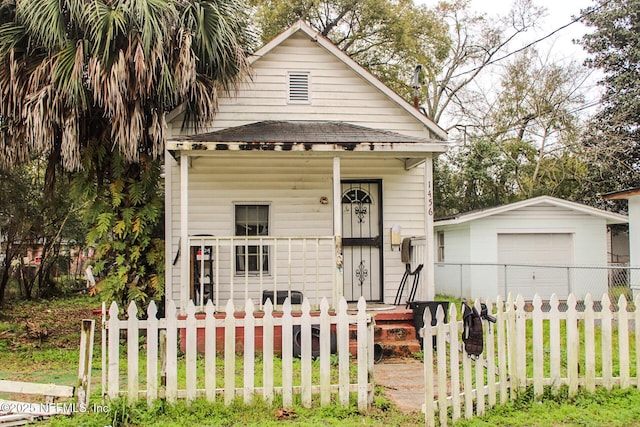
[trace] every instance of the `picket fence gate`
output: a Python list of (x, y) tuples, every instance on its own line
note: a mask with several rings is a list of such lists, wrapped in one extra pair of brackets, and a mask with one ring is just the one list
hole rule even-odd
[[(144, 397), (150, 403), (159, 398), (172, 402), (183, 398), (190, 401), (200, 396), (212, 402), (222, 395), (227, 406), (239, 395), (248, 403), (257, 395), (272, 403), (274, 394), (280, 393), (284, 407), (292, 405), (294, 393), (300, 395), (302, 406), (311, 407), (313, 398), (318, 398), (322, 406), (329, 405), (336, 394), (338, 403), (348, 407), (350, 393), (357, 393), (359, 410), (367, 410), (373, 400), (373, 324), (371, 316), (366, 313), (366, 302), (362, 297), (357, 306), (357, 315), (349, 314), (346, 300), (342, 298), (339, 302), (335, 315), (330, 313), (328, 300), (321, 299), (319, 316), (312, 316), (309, 301), (305, 299), (301, 306), (301, 314), (295, 317), (288, 297), (282, 308), (282, 316), (274, 316), (272, 301), (265, 303), (262, 316), (255, 317), (255, 307), (251, 298), (246, 301), (243, 318), (236, 317), (234, 301), (227, 301), (224, 317), (214, 316), (216, 309), (210, 300), (203, 311), (196, 316), (196, 308), (190, 300), (186, 310), (186, 317), (178, 315), (174, 301), (168, 300), (164, 319), (157, 319), (157, 306), (152, 302), (148, 307), (146, 319), (138, 319), (138, 308), (133, 302), (128, 306), (126, 320), (121, 320), (116, 302), (111, 303), (107, 316), (103, 314), (103, 394), (113, 399), (125, 394), (131, 402)], [(281, 385), (274, 386), (274, 329), (281, 327), (282, 369)], [(236, 332), (236, 327), (243, 327), (243, 387), (236, 386)], [(294, 384), (293, 359), (293, 337), (294, 325), (299, 325), (301, 337), (300, 374), (298, 384)], [(313, 385), (312, 346), (312, 324), (319, 328), (319, 380)], [(256, 327), (262, 327), (262, 384), (258, 387), (255, 383), (257, 352), (255, 348)], [(337, 382), (332, 380), (331, 350), (331, 332), (334, 328), (337, 347)], [(205, 338), (204, 369), (198, 370), (197, 353), (198, 330)], [(354, 331), (357, 335), (357, 355), (352, 360), (349, 350), (350, 325), (355, 325)], [(217, 387), (216, 366), (219, 356), (224, 360), (223, 387)], [(121, 339), (126, 341), (126, 371), (120, 368)], [(220, 330), (224, 331), (224, 353), (220, 354), (216, 346), (216, 335)], [(142, 367), (139, 339), (145, 337), (146, 359)], [(184, 357), (179, 357), (179, 336), (185, 338)], [(350, 376), (351, 364), (355, 364), (357, 381), (352, 384)], [(140, 368), (146, 372), (146, 381), (141, 385)], [(198, 387), (198, 375), (204, 376), (204, 387)], [(139, 330), (146, 330), (146, 335), (140, 335)], [(121, 331), (126, 331), (126, 337), (121, 337)], [(123, 382), (127, 389), (120, 389)]]
[[(434, 426), (438, 418), (440, 426), (446, 426), (449, 421), (453, 423), (461, 418), (464, 408), (464, 419), (484, 414), (486, 409), (516, 398), (521, 391), (532, 384), (535, 397), (542, 396), (545, 386), (559, 387), (568, 386), (569, 395), (574, 395), (580, 386), (591, 392), (598, 386), (627, 388), (631, 386), (640, 388), (640, 294), (636, 297), (634, 305), (630, 308), (624, 295), (619, 297), (617, 311), (612, 310), (610, 297), (605, 293), (600, 301), (594, 301), (589, 293), (583, 301), (577, 301), (574, 295), (570, 295), (566, 302), (560, 302), (555, 295), (545, 304), (537, 294), (529, 305), (521, 295), (514, 300), (509, 296), (505, 303), (499, 296), (496, 302), (486, 301), (488, 312), (497, 318), (495, 325), (483, 318), (484, 336), (484, 351), (475, 362), (467, 356), (461, 338), (463, 323), (454, 304), (449, 307), (448, 323), (444, 322), (445, 314), (440, 306), (436, 314), (437, 325), (423, 329), (425, 343), (435, 338), (436, 350), (427, 344), (424, 349), (425, 401), (425, 426)], [(429, 310), (425, 310), (424, 325), (431, 325), (432, 316)], [(635, 375), (631, 377), (631, 362), (635, 362)], [(475, 307), (480, 312), (480, 301), (475, 301)], [(618, 345), (614, 348), (614, 334)]]

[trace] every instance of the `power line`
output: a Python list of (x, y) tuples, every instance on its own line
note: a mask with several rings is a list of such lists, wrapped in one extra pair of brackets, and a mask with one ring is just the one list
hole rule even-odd
[(477, 71), (488, 65), (491, 65), (510, 57), (531, 47), (551, 37), (557, 33), (582, 20), (586, 17), (598, 11), (607, 5), (611, 0), (610, 0), (600, 5), (588, 10), (584, 13), (573, 19), (568, 23), (556, 29), (542, 37), (533, 41), (522, 47), (506, 54), (501, 57), (489, 61), (469, 70), (454, 75), (450, 78), (454, 78)]

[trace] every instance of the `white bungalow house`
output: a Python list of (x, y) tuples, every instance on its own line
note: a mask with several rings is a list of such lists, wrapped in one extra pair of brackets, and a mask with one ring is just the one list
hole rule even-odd
[(527, 299), (532, 299), (537, 292), (543, 299), (549, 299), (554, 292), (561, 300), (571, 293), (582, 299), (589, 292), (597, 300), (607, 291), (609, 280), (607, 266), (611, 258), (607, 251), (612, 248), (607, 231), (609, 224), (627, 224), (627, 217), (577, 203), (546, 196), (542, 196), (489, 209), (474, 211), (435, 221), (435, 239), (436, 265), (435, 272), (436, 292), (470, 298), (481, 298), (522, 294)]
[(165, 166), (167, 279), (166, 294), (183, 310), (190, 298), (199, 306), (210, 297), (218, 307), (230, 298), (242, 305), (247, 297), (260, 305), (266, 292), (279, 297), (283, 291), (295, 300), (299, 291), (314, 304), (326, 296), (333, 305), (342, 294), (351, 302), (363, 295), (370, 302), (392, 302), (405, 269), (399, 249), (402, 237), (419, 236), (412, 244), (423, 248), (413, 251), (414, 264), (425, 264), (417, 298), (433, 298), (433, 243), (432, 159), (447, 148), (445, 132), (305, 23), (299, 22), (260, 49), (251, 58), (253, 75), (234, 96), (220, 100), (218, 114), (206, 133), (195, 135), (181, 132), (182, 113), (178, 110), (168, 118), (170, 130)]

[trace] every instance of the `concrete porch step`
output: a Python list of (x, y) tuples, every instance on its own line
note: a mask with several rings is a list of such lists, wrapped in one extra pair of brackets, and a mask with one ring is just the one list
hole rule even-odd
[[(391, 309), (375, 310), (370, 313), (374, 316), (375, 323), (374, 332), (374, 342), (382, 351), (382, 358), (405, 357), (411, 357), (416, 353), (420, 352), (421, 347), (417, 337), (413, 321), (413, 311), (403, 305)], [(350, 327), (350, 350), (354, 356), (357, 352), (357, 332), (354, 327)]]
[(376, 324), (374, 331), (374, 341), (378, 342), (413, 341), (417, 341), (416, 331), (413, 323), (399, 323), (388, 323)]
[(403, 341), (396, 341), (376, 342), (382, 349), (382, 353), (383, 359), (391, 358), (396, 357), (412, 357), (416, 353), (421, 352), (421, 346), (417, 340), (407, 340)]

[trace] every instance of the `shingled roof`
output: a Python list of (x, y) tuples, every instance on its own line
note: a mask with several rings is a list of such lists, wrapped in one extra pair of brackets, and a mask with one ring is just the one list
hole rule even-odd
[(227, 142), (250, 143), (300, 143), (307, 144), (338, 143), (348, 144), (371, 143), (443, 143), (441, 141), (420, 137), (413, 137), (389, 131), (374, 129), (348, 123), (333, 121), (263, 121), (245, 125), (197, 135), (173, 137), (173, 141), (223, 143)]

